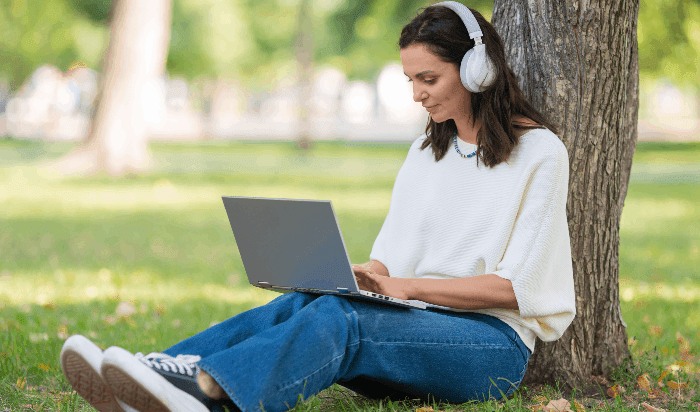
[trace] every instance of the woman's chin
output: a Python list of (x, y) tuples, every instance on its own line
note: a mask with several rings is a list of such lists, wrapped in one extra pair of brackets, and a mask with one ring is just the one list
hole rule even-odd
[(430, 118), (437, 123), (442, 123), (448, 120), (453, 117), (446, 113), (443, 108), (443, 110), (437, 110), (437, 112), (429, 113)]

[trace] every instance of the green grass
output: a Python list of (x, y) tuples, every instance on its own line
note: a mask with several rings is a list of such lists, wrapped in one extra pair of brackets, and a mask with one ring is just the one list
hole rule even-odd
[[(158, 165), (149, 175), (120, 179), (103, 176), (63, 179), (44, 178), (36, 166), (42, 160), (58, 157), (72, 148), (74, 144), (0, 139), (0, 411), (39, 410), (82, 410), (86, 405), (67, 385), (57, 358), (66, 335), (82, 333), (103, 347), (117, 344), (133, 352), (160, 351), (200, 330), (274, 298), (277, 294), (249, 287), (221, 200), (221, 195), (332, 199), (352, 261), (365, 262), (388, 209), (393, 182), (408, 149), (408, 144), (381, 144), (334, 142), (317, 142), (310, 152), (299, 151), (289, 142), (253, 142), (155, 143), (151, 146)], [(697, 371), (700, 337), (700, 271), (700, 144), (643, 143), (638, 146), (620, 231), (621, 306), (636, 363), (615, 372), (632, 394), (635, 377), (645, 372), (656, 380), (665, 369), (673, 371), (665, 380), (690, 380)], [(424, 405), (370, 401), (334, 386), (298, 406), (296, 410), (414, 410)], [(556, 399), (562, 392), (555, 388), (520, 389), (511, 400), (470, 405), (432, 405), (435, 410), (524, 411), (536, 395)], [(666, 386), (662, 405), (668, 410), (698, 410), (699, 389), (696, 382), (678, 397)], [(614, 411), (628, 410), (629, 402), (622, 397), (611, 400), (578, 397), (575, 391), (568, 399), (578, 398), (586, 407)], [(131, 303), (134, 313), (125, 317), (116, 312), (121, 302)]]

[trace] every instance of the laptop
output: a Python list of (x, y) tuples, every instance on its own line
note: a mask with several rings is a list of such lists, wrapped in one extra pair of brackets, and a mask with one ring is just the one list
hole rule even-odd
[(408, 308), (427, 309), (422, 301), (404, 300), (359, 289), (331, 201), (223, 196), (223, 201), (248, 279), (253, 286), (285, 293), (295, 291), (318, 294), (334, 294)]

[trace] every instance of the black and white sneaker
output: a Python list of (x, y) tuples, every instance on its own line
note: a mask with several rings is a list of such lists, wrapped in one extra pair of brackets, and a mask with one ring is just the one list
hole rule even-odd
[(105, 351), (101, 368), (101, 372), (109, 388), (121, 401), (142, 412), (173, 412), (238, 411), (234, 403), (228, 399), (224, 400), (215, 400), (208, 397), (202, 392), (196, 380), (199, 369), (196, 364), (201, 358), (195, 355), (180, 355), (173, 357), (159, 353), (153, 353), (146, 355), (139, 353), (135, 355), (119, 347), (110, 347)]
[(67, 339), (63, 346), (60, 356), (61, 368), (69, 383), (83, 399), (100, 412), (138, 412), (117, 399), (107, 387), (100, 373), (103, 352), (98, 346), (82, 335), (73, 335)]

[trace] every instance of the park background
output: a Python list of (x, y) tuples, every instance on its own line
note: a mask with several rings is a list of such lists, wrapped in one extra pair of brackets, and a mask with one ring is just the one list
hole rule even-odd
[[(0, 409), (14, 410), (75, 407), (77, 401), (61, 375), (57, 357), (64, 340), (74, 332), (86, 335), (105, 348), (116, 343), (134, 352), (158, 351), (217, 322), (270, 300), (275, 294), (249, 287), (221, 201), (221, 195), (236, 195), (333, 200), (352, 262), (365, 262), (387, 211), (394, 178), (412, 141), (422, 132), (427, 116), (413, 100), (398, 59), (397, 35), (425, 1), (174, 0), (166, 73), (152, 81), (142, 97), (154, 163), (150, 171), (118, 178), (103, 174), (87, 176), (58, 176), (48, 172), (44, 165), (69, 153), (86, 138), (99, 88), (103, 54), (109, 42), (109, 0), (4, 1), (0, 6), (0, 341)], [(700, 53), (700, 4), (690, 2), (649, 0), (641, 2), (638, 29), (640, 76), (639, 138), (620, 230), (620, 297), (631, 350), (654, 381), (680, 383), (677, 395), (668, 390), (664, 405), (671, 410), (698, 401), (697, 385), (682, 386), (697, 379), (700, 315), (694, 308), (700, 303), (700, 92), (697, 69)], [(299, 98), (304, 87), (310, 87), (312, 103), (309, 118), (310, 145), (300, 145)], [(313, 74), (307, 83), (301, 82), (298, 39), (305, 34), (313, 40)], [(338, 401), (347, 394), (332, 391), (308, 404)], [(491, 2), (470, 2), (490, 21)], [(305, 26), (299, 17), (301, 9), (309, 11)]]

